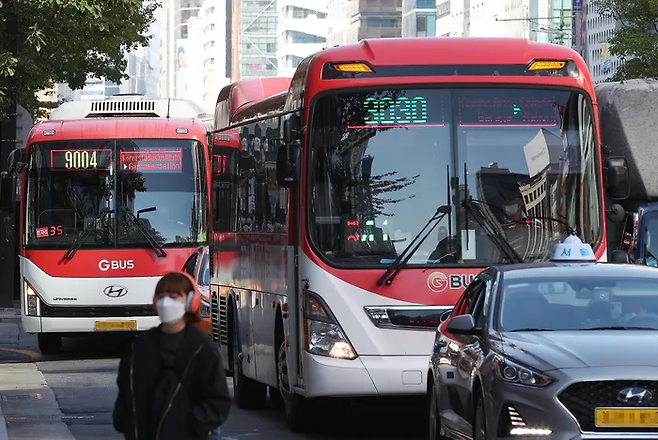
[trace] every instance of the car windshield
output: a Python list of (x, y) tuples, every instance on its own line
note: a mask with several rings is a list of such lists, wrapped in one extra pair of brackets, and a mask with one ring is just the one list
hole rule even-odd
[(153, 237), (159, 246), (177, 246), (194, 244), (206, 240), (207, 196), (206, 164), (202, 143), (191, 140), (141, 139), (57, 141), (30, 145), (30, 151), (25, 210), (26, 225), (25, 248), (54, 249), (68, 249), (85, 231), (89, 232), (80, 244), (82, 248), (143, 247), (149, 246), (145, 231)]
[(656, 278), (617, 278), (581, 276), (572, 278), (561, 276), (559, 281), (552, 277), (503, 281), (498, 302), (498, 331), (508, 332), (533, 329), (542, 330), (585, 330), (614, 328), (623, 329), (658, 329), (658, 290), (656, 290)]
[[(575, 92), (543, 89), (481, 88), (461, 89), (380, 89), (367, 92), (343, 92), (324, 95), (316, 101), (312, 111), (309, 137), (310, 159), (309, 186), (309, 236), (316, 251), (330, 262), (340, 265), (386, 265), (399, 255), (441, 205), (450, 205), (452, 210), (410, 258), (408, 265), (467, 264), (477, 266), (506, 261), (502, 244), (508, 243), (524, 261), (543, 261), (548, 259), (554, 243), (564, 239), (571, 227), (593, 246), (601, 239), (601, 210), (595, 156), (597, 150), (590, 102), (584, 95)], [(498, 243), (492, 240), (490, 230), (503, 239)], [(464, 204), (469, 197), (475, 201)]]

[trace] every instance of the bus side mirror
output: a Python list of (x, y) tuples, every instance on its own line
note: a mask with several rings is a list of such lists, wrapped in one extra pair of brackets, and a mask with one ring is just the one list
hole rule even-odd
[(13, 213), (15, 208), (16, 181), (15, 177), (13, 173), (11, 174), (5, 171), (6, 172), (2, 172), (0, 182), (0, 210), (7, 213)]
[(11, 174), (21, 172), (25, 168), (26, 164), (26, 152), (25, 148), (19, 148), (12, 151), (9, 155), (7, 161), (7, 171)]
[(301, 127), (301, 119), (299, 115), (295, 113), (293, 113), (286, 116), (283, 123), (283, 130), (284, 140), (286, 144), (290, 144), (300, 139)]
[(630, 195), (631, 186), (630, 185), (630, 177), (627, 160), (622, 157), (610, 157), (607, 162), (607, 189), (610, 196), (613, 200), (626, 200)]
[(283, 188), (290, 188), (295, 187), (299, 184), (301, 173), (301, 147), (296, 143), (291, 144), (285, 144), (280, 147), (277, 153), (276, 176), (278, 185)]
[(287, 188), (296, 187), (299, 183), (301, 177), (302, 153), (300, 144), (301, 126), (301, 119), (298, 114), (293, 113), (286, 116), (283, 122), (283, 143), (279, 148), (277, 155), (276, 172), (277, 182), (280, 187)]

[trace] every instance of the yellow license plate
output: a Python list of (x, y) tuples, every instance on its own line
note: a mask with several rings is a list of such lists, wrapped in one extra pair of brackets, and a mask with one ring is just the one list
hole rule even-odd
[(137, 320), (128, 320), (126, 321), (95, 321), (95, 331), (106, 331), (137, 330)]
[(597, 408), (595, 412), (595, 425), (598, 427), (658, 427), (658, 408), (625, 408), (621, 409), (615, 408)]

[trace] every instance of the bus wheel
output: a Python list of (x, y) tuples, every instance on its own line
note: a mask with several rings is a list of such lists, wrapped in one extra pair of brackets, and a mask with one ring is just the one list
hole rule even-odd
[(42, 354), (46, 355), (55, 354), (60, 351), (62, 344), (62, 339), (61, 335), (54, 333), (38, 333), (38, 347)]
[(296, 433), (311, 431), (311, 421), (316, 419), (310, 416), (313, 412), (313, 401), (297, 394), (295, 394), (291, 391), (290, 380), (288, 374), (286, 349), (284, 341), (279, 348), (278, 357), (278, 371), (279, 391), (282, 397), (286, 420), (290, 430)]
[[(241, 363), (239, 360), (239, 353), (237, 339), (235, 336), (232, 342), (233, 379), (234, 396), (237, 406), (242, 409), (260, 409), (265, 405), (267, 398), (267, 386), (245, 376), (242, 371)], [(234, 329), (234, 334), (237, 334), (237, 329)]]

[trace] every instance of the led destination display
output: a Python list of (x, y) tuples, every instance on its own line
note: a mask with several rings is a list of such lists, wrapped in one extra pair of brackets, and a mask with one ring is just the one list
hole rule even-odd
[(122, 151), (120, 154), (120, 169), (124, 171), (149, 172), (182, 172), (182, 149), (174, 150), (162, 150), (140, 151)]

